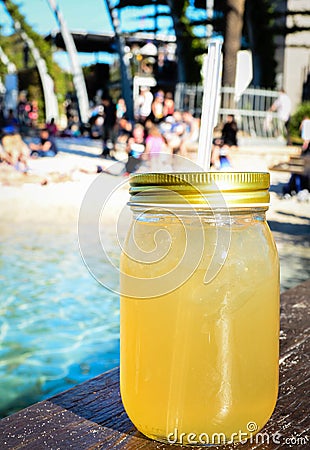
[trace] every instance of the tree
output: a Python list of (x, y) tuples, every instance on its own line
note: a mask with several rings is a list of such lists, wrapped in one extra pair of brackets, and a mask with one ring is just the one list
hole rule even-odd
[(225, 2), (224, 13), (224, 21), (225, 25), (224, 32), (223, 57), (223, 73), (222, 84), (233, 86), (235, 81), (237, 54), (241, 47), (241, 42), (243, 25), (243, 21), (245, 5), (245, 0), (228, 0)]
[[(19, 11), (19, 7), (10, 0), (2, 0), (12, 19), (20, 23), (21, 27), (32, 40), (46, 62), (46, 66), (54, 81), (55, 85), (55, 89), (59, 102), (62, 103), (65, 97), (68, 85), (68, 81), (65, 74), (56, 63), (53, 62), (51, 46), (37, 33), (29, 26), (24, 17)], [(24, 66), (24, 44), (16, 33), (15, 33), (8, 37), (1, 37), (2, 41), (4, 41), (6, 50), (9, 57), (16, 65), (18, 70), (22, 70)], [(41, 107), (39, 111), (43, 111), (43, 94), (41, 84), (38, 76), (36, 77), (32, 77), (31, 84), (28, 88), (30, 100), (34, 99), (38, 100)], [(29, 63), (34, 63), (30, 53), (29, 58)], [(43, 119), (42, 114), (39, 119)], [(36, 68), (31, 70), (37, 71)], [(20, 76), (24, 79), (23, 75)]]
[(272, 15), (273, 11), (269, 0), (253, 0), (251, 1), (247, 1), (245, 7), (245, 20), (243, 34), (248, 43), (249, 47), (252, 51), (253, 57), (253, 67), (254, 65), (252, 85), (268, 88), (275, 88), (275, 82), (276, 67), (275, 56), (274, 31), (272, 27), (273, 21)]

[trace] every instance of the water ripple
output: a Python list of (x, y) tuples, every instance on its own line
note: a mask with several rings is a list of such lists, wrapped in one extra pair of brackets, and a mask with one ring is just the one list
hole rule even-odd
[(22, 229), (13, 226), (0, 229), (1, 240), (0, 245), (0, 373), (1, 380), (0, 393), (0, 418), (30, 404), (43, 399), (92, 377), (119, 364), (119, 304), (117, 296), (107, 291), (92, 278), (83, 264), (79, 253), (76, 234), (72, 229), (55, 230), (51, 227)]

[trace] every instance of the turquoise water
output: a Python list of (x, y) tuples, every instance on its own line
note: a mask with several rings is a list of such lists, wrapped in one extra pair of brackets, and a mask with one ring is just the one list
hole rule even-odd
[(85, 267), (80, 256), (75, 230), (43, 225), (33, 228), (29, 225), (22, 229), (13, 224), (0, 227), (0, 343), (0, 418), (30, 404), (41, 400), (99, 374), (119, 364), (119, 300), (117, 295), (106, 290), (93, 279)]

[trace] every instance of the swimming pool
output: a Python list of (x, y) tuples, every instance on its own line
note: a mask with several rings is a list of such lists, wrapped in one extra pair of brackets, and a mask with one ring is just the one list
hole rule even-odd
[(0, 418), (22, 408), (73, 386), (119, 364), (119, 297), (103, 288), (87, 271), (80, 256), (75, 230), (48, 225), (28, 227), (22, 229), (16, 224), (0, 226), (1, 241), (0, 246), (0, 376)]

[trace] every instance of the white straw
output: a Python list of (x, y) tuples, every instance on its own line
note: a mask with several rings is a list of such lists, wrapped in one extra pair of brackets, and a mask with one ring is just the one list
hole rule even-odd
[(221, 51), (222, 43), (218, 40), (214, 40), (209, 43), (206, 65), (206, 70), (204, 74), (204, 83), (201, 118), (197, 163), (206, 171), (208, 171), (210, 167), (211, 152), (213, 136), (213, 130), (217, 123), (217, 118), (218, 106), (217, 102), (219, 95), (219, 91), (221, 83)]

